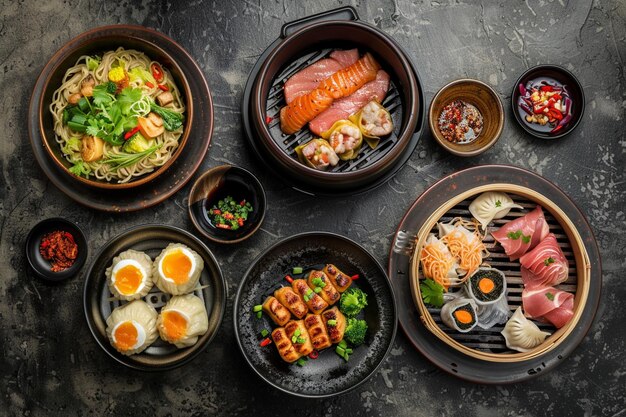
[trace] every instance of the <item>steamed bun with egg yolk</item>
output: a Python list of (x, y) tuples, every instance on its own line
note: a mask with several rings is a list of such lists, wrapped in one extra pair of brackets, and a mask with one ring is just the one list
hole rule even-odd
[(156, 340), (158, 336), (157, 325), (157, 319), (158, 315), (155, 309), (142, 300), (135, 300), (127, 304), (115, 308), (106, 321), (107, 327), (106, 332), (111, 344), (116, 350), (125, 355), (131, 355), (142, 352)]
[(142, 252), (130, 249), (123, 252), (114, 258), (111, 265), (105, 272), (109, 289), (115, 298), (128, 301), (141, 298), (148, 294), (153, 285), (152, 274), (152, 259), (146, 254)]
[(155, 260), (153, 264), (153, 277), (157, 287), (162, 291), (174, 295), (186, 294), (194, 290), (197, 285), (204, 266), (203, 259), (194, 251), (188, 247), (180, 243), (170, 243), (160, 254)]
[(197, 342), (199, 336), (204, 335), (208, 329), (208, 318), (204, 302), (198, 297), (192, 294), (185, 294), (187, 295), (173, 296), (161, 310), (157, 322), (157, 328), (162, 339), (177, 346), (178, 348), (182, 348), (193, 345)]

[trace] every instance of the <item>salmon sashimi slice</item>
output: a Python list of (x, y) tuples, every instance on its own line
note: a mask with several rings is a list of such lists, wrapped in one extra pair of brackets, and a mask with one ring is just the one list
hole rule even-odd
[(370, 53), (366, 53), (363, 57), (353, 64), (336, 72), (328, 78), (320, 83), (319, 88), (327, 91), (333, 99), (337, 99), (351, 95), (365, 84), (375, 79), (380, 66)]
[(308, 93), (298, 97), (288, 105), (282, 108), (280, 112), (281, 130), (287, 134), (292, 134), (298, 131), (311, 120), (331, 106), (333, 99), (326, 90), (316, 89)]
[(350, 50), (337, 50), (332, 52), (329, 57), (318, 61), (296, 73), (287, 80), (283, 86), (285, 99), (288, 104), (298, 97), (308, 93), (317, 88), (320, 83), (332, 75), (336, 72), (353, 64), (359, 59), (358, 49), (352, 49)]
[(309, 129), (316, 135), (320, 136), (334, 125), (335, 121), (347, 119), (351, 115), (357, 112), (369, 102), (373, 99), (382, 102), (388, 91), (390, 79), (389, 75), (383, 70), (379, 70), (374, 81), (370, 81), (348, 97), (344, 97), (333, 102), (329, 109), (325, 111), (313, 119), (309, 124)]

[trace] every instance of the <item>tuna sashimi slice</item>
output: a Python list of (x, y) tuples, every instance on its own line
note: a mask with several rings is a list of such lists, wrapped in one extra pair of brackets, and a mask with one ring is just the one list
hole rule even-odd
[(532, 318), (545, 318), (554, 324), (558, 327), (563, 327), (556, 325), (561, 323), (568, 314), (567, 311), (573, 310), (573, 302), (574, 294), (559, 290), (553, 287), (543, 287), (530, 290), (524, 289), (522, 293), (522, 298), (523, 308), (526, 314)]
[(322, 59), (303, 69), (295, 74), (286, 81), (284, 85), (284, 93), (287, 104), (291, 103), (294, 99), (308, 93), (317, 88), (320, 83), (338, 71), (355, 63), (359, 58), (358, 49), (352, 49), (350, 50), (338, 50), (331, 53), (329, 58)]
[(535, 209), (528, 213), (524, 216), (509, 222), (496, 231), (492, 233), (493, 237), (502, 245), (506, 253), (512, 261), (519, 258), (538, 244), (549, 234), (549, 227), (545, 219), (541, 206), (538, 205)]
[(574, 297), (572, 296), (566, 299), (561, 306), (545, 314), (543, 317), (545, 319), (552, 323), (556, 328), (561, 328), (569, 322), (573, 316), (574, 301)]
[(377, 74), (376, 79), (366, 84), (349, 96), (334, 101), (330, 108), (323, 112), (310, 122), (309, 125), (310, 131), (319, 136), (324, 132), (331, 128), (334, 123), (339, 120), (346, 119), (351, 115), (355, 113), (373, 99), (375, 99), (381, 103), (388, 91), (390, 78), (388, 74), (383, 70), (379, 70)]
[(536, 246), (536, 247), (524, 255), (520, 258), (522, 277), (525, 286), (528, 290), (543, 286), (552, 286), (557, 285), (567, 280), (568, 274), (569, 263), (558, 244), (555, 235), (551, 233)]

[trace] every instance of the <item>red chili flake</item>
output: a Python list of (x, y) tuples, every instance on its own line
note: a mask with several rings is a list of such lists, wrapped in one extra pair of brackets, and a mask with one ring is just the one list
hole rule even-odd
[(151, 83), (151, 82), (147, 82), (144, 84), (150, 88), (154, 88), (154, 84)]
[(43, 258), (51, 262), (51, 271), (55, 272), (59, 272), (71, 267), (74, 263), (78, 255), (78, 247), (71, 233), (63, 231), (53, 231), (43, 236), (39, 248), (40, 253)]
[(221, 210), (217, 209), (213, 209), (211, 212), (211, 214), (213, 214), (217, 215), (221, 214)]
[(270, 124), (272, 122), (273, 118), (269, 116), (266, 116), (265, 122), (267, 123), (265, 124)]
[(319, 354), (320, 353), (316, 350), (313, 350), (309, 355), (308, 354), (309, 358), (314, 360), (318, 358)]
[(223, 214), (223, 216), (226, 220), (230, 220), (234, 219), (234, 215), (231, 213), (227, 212)]
[(245, 206), (246, 202), (245, 199), (240, 202), (240, 206)]
[(351, 277), (352, 280), (356, 280), (360, 278), (360, 275), (358, 274), (356, 274), (352, 276)]
[(269, 338), (265, 338), (260, 342), (260, 346), (263, 347), (267, 346), (272, 343), (271, 339)]
[(169, 91), (169, 89), (167, 85), (158, 85), (158, 88), (163, 91)]
[(240, 218), (236, 221), (238, 221), (238, 224), (240, 227), (244, 225), (244, 221), (243, 218)]
[(220, 224), (219, 222), (216, 226), (216, 227), (226, 229), (231, 229), (231, 226), (227, 224)]

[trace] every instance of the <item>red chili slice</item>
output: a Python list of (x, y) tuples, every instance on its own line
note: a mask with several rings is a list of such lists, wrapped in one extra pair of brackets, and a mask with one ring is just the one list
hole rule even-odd
[(351, 277), (352, 280), (356, 280), (360, 278), (360, 275), (358, 274), (356, 274)]
[(320, 353), (316, 350), (313, 350), (308, 356), (309, 358), (314, 360), (318, 358), (319, 354)]
[(263, 347), (267, 346), (272, 343), (271, 339), (269, 338), (265, 338), (260, 342), (260, 346)]
[(151, 71), (153, 76), (157, 82), (158, 83), (162, 81), (163, 79), (163, 71), (159, 64), (155, 63), (154, 62), (151, 66)]
[(294, 279), (289, 275), (286, 275), (285, 278), (289, 283), (293, 283)]
[(163, 91), (169, 91), (169, 89), (167, 85), (158, 85), (158, 88)]

